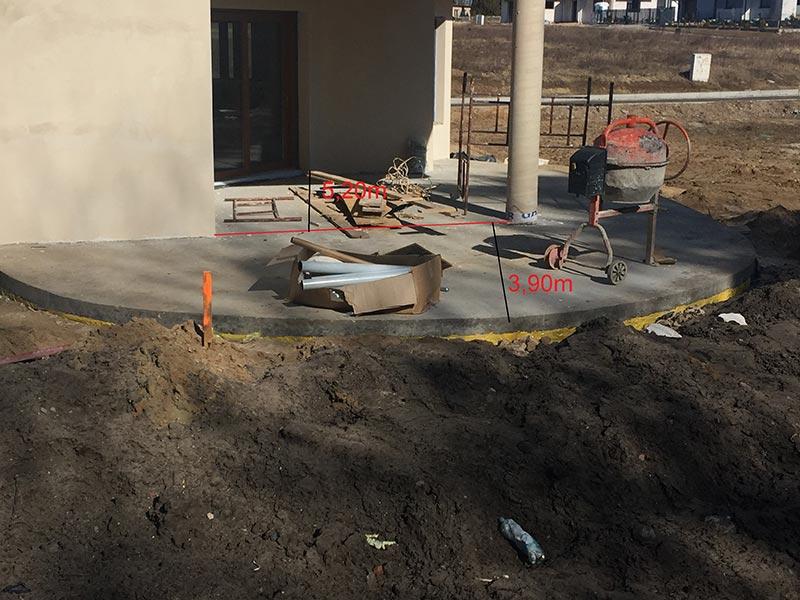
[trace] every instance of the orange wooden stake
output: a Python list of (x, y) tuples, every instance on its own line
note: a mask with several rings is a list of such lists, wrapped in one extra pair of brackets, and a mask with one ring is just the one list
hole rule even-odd
[(213, 285), (211, 272), (205, 271), (203, 274), (203, 284), (202, 288), (203, 294), (203, 309), (202, 332), (202, 338), (203, 346), (208, 348), (213, 338), (212, 309)]

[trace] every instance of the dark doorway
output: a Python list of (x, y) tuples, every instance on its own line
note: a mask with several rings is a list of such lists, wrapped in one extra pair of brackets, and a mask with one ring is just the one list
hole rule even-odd
[(212, 45), (214, 165), (216, 180), (297, 166), (297, 25), (296, 12), (212, 10)]

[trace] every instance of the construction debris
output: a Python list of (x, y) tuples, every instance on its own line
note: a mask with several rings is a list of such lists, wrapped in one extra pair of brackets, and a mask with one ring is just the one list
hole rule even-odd
[(384, 550), (389, 547), (398, 543), (395, 541), (381, 540), (378, 538), (378, 534), (365, 534), (366, 542), (368, 545), (379, 550)]
[[(264, 222), (299, 222), (303, 218), (299, 216), (280, 216), (277, 202), (293, 201), (293, 197), (281, 197), (279, 198), (226, 198), (224, 202), (230, 202), (232, 206), (232, 217), (223, 221), (227, 223)], [(244, 212), (239, 211), (242, 208), (259, 208), (262, 210), (251, 210)], [(265, 206), (269, 209), (263, 210)]]
[[(364, 182), (356, 181), (330, 173), (319, 171), (310, 171), (310, 177), (323, 181), (329, 188), (332, 193), (332, 198), (328, 198), (347, 216), (353, 220), (364, 219), (380, 220), (388, 213), (387, 200), (388, 196), (387, 191), (380, 185), (370, 185)], [(339, 191), (334, 190), (338, 185)]]
[(356, 315), (389, 310), (404, 314), (420, 314), (439, 301), (443, 269), (449, 266), (441, 257), (416, 244), (404, 247), (383, 255), (367, 255), (340, 251), (317, 244), (301, 238), (292, 238), (292, 245), (283, 250), (271, 261), (270, 265), (291, 261), (292, 265), (289, 281), (288, 300), (304, 305), (337, 310), (351, 310)]
[(739, 313), (722, 313), (718, 315), (720, 319), (727, 323), (730, 322), (736, 323), (742, 326), (747, 326), (747, 323), (743, 315)]
[(386, 175), (380, 179), (378, 183), (385, 186), (390, 189), (401, 197), (418, 197), (424, 199), (429, 199), (431, 190), (436, 186), (431, 185), (428, 179), (428, 186), (423, 186), (417, 183), (413, 182), (409, 176), (409, 163), (418, 157), (411, 157), (407, 159), (395, 158), (392, 165), (388, 170)]
[(310, 202), (311, 207), (345, 235), (350, 238), (369, 238), (368, 232), (355, 226), (340, 212), (335, 209), (332, 204), (316, 197), (312, 192), (310, 199), (307, 189), (296, 187), (289, 187), (289, 191), (305, 202)]
[(544, 560), (545, 555), (541, 547), (537, 541), (517, 523), (513, 519), (500, 517), (499, 520), (499, 527), (502, 534), (515, 548), (522, 559), (530, 565), (534, 565)]
[(675, 339), (679, 339), (683, 336), (671, 327), (668, 326), (661, 323), (656, 322), (649, 325), (644, 329), (648, 333), (656, 335), (660, 337), (665, 337)]

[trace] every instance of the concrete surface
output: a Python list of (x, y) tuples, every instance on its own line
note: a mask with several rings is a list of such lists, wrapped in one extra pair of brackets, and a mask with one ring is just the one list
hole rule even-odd
[[(602, 272), (586, 265), (603, 263), (599, 235), (591, 229), (577, 245), (581, 265), (570, 263), (560, 273), (543, 269), (539, 258), (548, 244), (560, 242), (585, 218), (586, 201), (566, 194), (566, 176), (554, 171), (541, 171), (539, 223), (531, 227), (496, 226), (506, 287), (512, 274), (525, 283), (532, 274), (572, 279), (573, 292), (508, 294), (511, 323), (507, 320), (490, 221), (504, 218), (506, 166), (475, 162), (472, 166), (472, 208), (466, 218), (453, 218), (436, 211), (400, 230), (371, 230), (369, 239), (349, 239), (336, 230), (302, 234), (318, 243), (361, 252), (386, 251), (415, 242), (441, 255), (455, 266), (445, 272), (441, 302), (420, 316), (372, 315), (357, 317), (332, 311), (286, 304), (287, 267), (267, 267), (270, 258), (289, 243), (292, 229), (306, 229), (306, 223), (217, 225), (222, 237), (148, 241), (0, 246), (0, 287), (44, 307), (110, 321), (124, 321), (135, 315), (156, 317), (167, 325), (200, 317), (202, 270), (214, 272), (214, 310), (217, 331), (276, 335), (351, 334), (376, 332), (403, 335), (459, 335), (548, 329), (575, 325), (598, 315), (627, 319), (718, 294), (747, 280), (754, 265), (754, 252), (748, 241), (737, 233), (692, 210), (665, 199), (659, 219), (658, 246), (663, 254), (679, 259), (675, 266), (652, 267), (642, 264), (646, 216), (636, 215), (605, 221), (617, 256), (627, 261), (630, 273), (620, 286), (610, 286)], [(436, 165), (436, 196), (444, 213), (453, 211), (449, 194), (454, 188), (455, 160)], [(285, 190), (272, 186), (268, 188), (229, 188), (217, 191), (219, 216), (223, 216), (222, 195), (279, 195)], [(299, 201), (286, 212), (305, 215), (305, 205)], [(331, 226), (314, 213), (314, 228)], [(239, 235), (255, 227), (262, 235)]]

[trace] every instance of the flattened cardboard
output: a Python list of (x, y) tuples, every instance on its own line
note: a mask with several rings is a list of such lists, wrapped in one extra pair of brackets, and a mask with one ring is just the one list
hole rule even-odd
[(346, 254), (372, 263), (407, 266), (411, 267), (411, 273), (382, 280), (340, 287), (341, 294), (337, 294), (330, 288), (303, 290), (300, 284), (301, 273), (299, 263), (314, 255), (313, 251), (295, 246), (284, 249), (271, 264), (289, 259), (293, 260), (290, 278), (288, 299), (293, 302), (315, 307), (346, 311), (351, 310), (356, 315), (385, 311), (390, 311), (402, 314), (419, 314), (438, 302), (442, 278), (443, 262), (440, 256), (431, 253), (416, 243), (408, 247), (396, 250), (384, 255), (367, 255), (351, 253)]
[(347, 303), (352, 307), (355, 315), (394, 309), (407, 309), (416, 305), (417, 299), (414, 283), (414, 278), (412, 272), (398, 276), (379, 281), (362, 284), (345, 286), (341, 288)]

